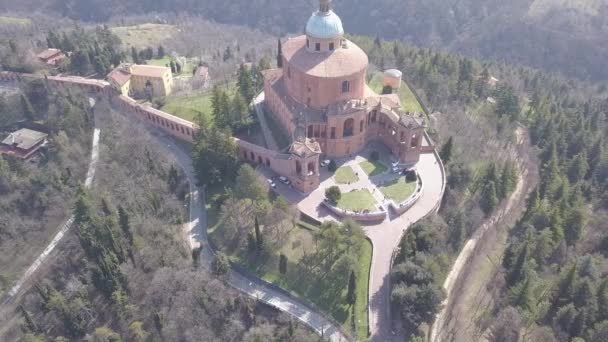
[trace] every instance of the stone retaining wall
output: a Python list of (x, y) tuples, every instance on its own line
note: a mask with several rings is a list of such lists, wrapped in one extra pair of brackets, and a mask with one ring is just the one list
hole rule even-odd
[(363, 212), (359, 213), (345, 210), (332, 205), (327, 201), (325, 200), (321, 203), (332, 212), (342, 218), (350, 218), (356, 221), (363, 222), (377, 222), (382, 221), (386, 218), (387, 214), (385, 211), (381, 211), (364, 213)]

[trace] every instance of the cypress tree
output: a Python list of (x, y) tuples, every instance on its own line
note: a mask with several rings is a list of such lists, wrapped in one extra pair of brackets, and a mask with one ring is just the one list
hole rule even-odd
[(278, 38), (278, 44), (277, 61), (277, 66), (278, 68), (282, 68), (283, 64), (282, 57), (282, 44), (280, 38)]
[(355, 272), (351, 270), (351, 271), (348, 284), (347, 296), (347, 300), (350, 305), (354, 304), (356, 299), (356, 292), (355, 294), (356, 286), (356, 277)]
[(254, 220), (255, 232), (256, 243), (257, 251), (261, 251), (263, 249), (263, 245), (264, 243), (263, 238), (259, 225), (257, 215)]
[(284, 254), (280, 254), (279, 267), (279, 272), (282, 274), (286, 274), (287, 270), (287, 263), (288, 259), (287, 258)]

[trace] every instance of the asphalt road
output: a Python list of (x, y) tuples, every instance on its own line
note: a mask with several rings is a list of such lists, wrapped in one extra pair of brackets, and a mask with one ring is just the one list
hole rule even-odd
[[(333, 342), (349, 341), (347, 338), (335, 324), (321, 314), (312, 309), (305, 303), (288, 295), (283, 291), (277, 290), (259, 279), (231, 270), (228, 279), (229, 285), (242, 292), (254, 298), (272, 306), (293, 316)], [(200, 258), (200, 264), (209, 268), (214, 256), (208, 241), (207, 230), (207, 221), (204, 190), (195, 186), (197, 182), (189, 153), (161, 132), (155, 134), (159, 141), (185, 172), (191, 184), (189, 221), (185, 226), (185, 233), (192, 248), (202, 247)]]
[[(69, 217), (67, 221), (57, 228), (58, 231), (52, 240), (21, 277), (16, 282), (6, 295), (2, 302), (3, 305), (11, 302), (21, 290), (24, 284), (38, 269), (63, 238), (72, 225), (75, 217), (73, 215)], [(98, 119), (96, 115), (95, 120), (95, 127), (93, 133), (91, 156), (85, 181), (85, 188), (89, 189), (92, 187), (99, 156), (99, 142), (101, 131), (97, 123)], [(91, 99), (90, 101), (91, 107), (94, 107), (95, 101)]]

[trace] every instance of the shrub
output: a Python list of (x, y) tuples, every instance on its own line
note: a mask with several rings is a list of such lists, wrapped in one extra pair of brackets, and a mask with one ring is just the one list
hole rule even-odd
[(339, 187), (337, 186), (333, 186), (327, 189), (326, 188), (325, 195), (327, 200), (333, 204), (337, 204), (341, 197), (341, 191)]
[(370, 156), (370, 160), (374, 161), (378, 161), (380, 157), (379, 152), (377, 151), (372, 151)]
[(219, 252), (213, 260), (211, 266), (211, 267), (213, 274), (217, 276), (221, 276), (227, 274), (230, 268), (230, 264), (228, 259), (226, 255), (220, 252)]
[(328, 170), (333, 173), (337, 170), (338, 167), (336, 162), (334, 161), (336, 160), (331, 160), (328, 166)]
[(415, 171), (411, 170), (413, 171), (408, 171), (405, 176), (406, 176), (406, 181), (409, 182), (413, 182), (417, 180), (417, 176)]
[(389, 85), (385, 85), (387, 86), (384, 86), (382, 90), (382, 94), (392, 94), (393, 92), (393, 88)]

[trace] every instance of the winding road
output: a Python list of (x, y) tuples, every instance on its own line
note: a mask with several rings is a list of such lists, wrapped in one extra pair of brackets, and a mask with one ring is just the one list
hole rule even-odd
[[(74, 217), (72, 214), (65, 223), (58, 227), (58, 231), (52, 240), (25, 272), (16, 282), (7, 293), (2, 301), (2, 305), (10, 303), (21, 290), (25, 282), (29, 280), (60, 242), (71, 227), (74, 221)], [(89, 189), (92, 187), (99, 156), (99, 143), (101, 131), (99, 127), (97, 115), (95, 115), (95, 125), (94, 127), (90, 160), (85, 181), (85, 188)], [(89, 99), (91, 108), (95, 107), (95, 101), (91, 98)]]
[[(289, 314), (307, 325), (321, 335), (333, 342), (341, 342), (350, 341), (345, 334), (330, 320), (310, 307), (306, 303), (291, 296), (285, 292), (274, 288), (263, 281), (240, 273), (232, 269), (228, 278), (228, 284), (238, 290), (252, 297)], [(166, 147), (185, 173), (191, 185), (190, 194), (190, 212), (189, 221), (184, 227), (191, 248), (202, 247), (200, 258), (201, 264), (209, 268), (215, 254), (209, 244), (207, 233), (207, 217), (205, 207), (205, 196), (204, 189), (194, 186), (197, 182), (190, 154), (163, 133), (156, 130), (154, 136), (158, 139), (162, 146)]]

